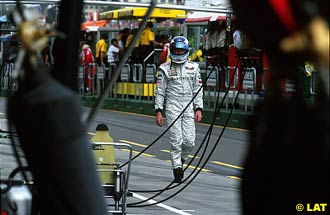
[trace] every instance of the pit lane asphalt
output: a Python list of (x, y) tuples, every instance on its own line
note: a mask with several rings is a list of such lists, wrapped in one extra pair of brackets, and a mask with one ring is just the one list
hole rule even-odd
[[(128, 214), (155, 214), (159, 215), (176, 214), (182, 214), (187, 215), (191, 214), (228, 215), (236, 215), (241, 214), (240, 197), (240, 180), (227, 177), (233, 175), (239, 177), (242, 170), (209, 162), (205, 167), (209, 172), (202, 171), (190, 185), (179, 194), (169, 200), (158, 205), (140, 208), (128, 208)], [(100, 123), (106, 123), (110, 129), (110, 135), (113, 137), (115, 142), (120, 142), (129, 141), (142, 144), (142, 146), (132, 145), (135, 151), (141, 151), (143, 145), (147, 145), (159, 135), (165, 128), (165, 126), (161, 128), (156, 126), (153, 117), (119, 112), (102, 110), (98, 114), (95, 120), (89, 130), (91, 136), (94, 134), (96, 125)], [(146, 190), (161, 189), (167, 186), (173, 179), (171, 168), (169, 162), (170, 154), (160, 150), (170, 150), (167, 141), (168, 136), (166, 134), (155, 146), (150, 148), (146, 153), (154, 156), (140, 155), (132, 164), (129, 183), (129, 190)], [(221, 143), (217, 148), (210, 160), (217, 161), (237, 167), (242, 167), (242, 163), (247, 146), (246, 135), (247, 131), (234, 129), (228, 129), (225, 133)], [(16, 165), (8, 142), (1, 141), (0, 149), (1, 165), (1, 178), (5, 178)], [(153, 193), (147, 193), (133, 192), (133, 197), (128, 197), (127, 202), (128, 204), (139, 201), (145, 197), (149, 197)], [(200, 144), (203, 134), (208, 129), (207, 125), (198, 124), (196, 145)], [(158, 201), (163, 199), (170, 195), (177, 190), (183, 187), (187, 183), (184, 183), (177, 188), (164, 193), (153, 199)], [(120, 162), (124, 162), (126, 158), (126, 152), (120, 150), (116, 150), (116, 159)], [(6, 122), (5, 115), (1, 114), (1, 129), (6, 129)], [(210, 138), (213, 140), (217, 138), (221, 127), (216, 127), (216, 133)], [(189, 168), (185, 174), (186, 175), (193, 170)], [(3, 101), (1, 101), (1, 107), (3, 107)], [(109, 207), (109, 210), (114, 208)]]
[[(107, 110), (101, 110), (98, 113), (89, 129), (90, 135), (94, 134), (97, 124), (104, 123), (109, 127), (109, 132), (115, 142), (122, 142), (131, 144), (134, 150), (135, 151), (140, 152), (151, 144), (167, 127), (165, 119), (163, 127), (158, 127), (155, 122), (155, 118), (151, 116)], [(204, 167), (205, 171), (211, 172), (225, 176), (231, 176), (240, 177), (243, 166), (245, 156), (248, 146), (248, 131), (246, 130), (233, 128), (226, 128), (225, 131), (208, 163)], [(155, 157), (168, 162), (170, 159), (170, 152), (169, 135), (168, 132), (145, 152), (145, 155)], [(202, 141), (210, 125), (207, 124), (200, 123), (196, 125), (196, 145), (194, 151), (189, 155), (193, 156), (198, 148), (202, 143)], [(219, 126), (214, 126), (212, 134), (204, 158), (207, 157), (214, 146), (223, 128)], [(203, 148), (198, 154), (197, 159), (191, 164), (194, 166), (198, 162), (201, 157)], [(207, 145), (205, 142), (203, 146)], [(87, 114), (88, 110), (84, 113)]]

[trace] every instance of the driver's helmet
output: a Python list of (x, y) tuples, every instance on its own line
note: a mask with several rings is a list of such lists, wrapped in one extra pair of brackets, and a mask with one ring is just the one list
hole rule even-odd
[[(171, 61), (177, 64), (181, 64), (185, 63), (188, 59), (189, 53), (189, 43), (187, 39), (185, 37), (181, 36), (177, 36), (173, 38), (170, 43), (170, 55)], [(178, 51), (181, 51), (181, 53), (176, 52)]]

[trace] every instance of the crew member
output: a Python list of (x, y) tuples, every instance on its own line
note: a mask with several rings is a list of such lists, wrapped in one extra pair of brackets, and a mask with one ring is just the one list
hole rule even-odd
[(119, 44), (118, 40), (116, 39), (112, 39), (111, 41), (111, 45), (108, 50), (107, 53), (108, 62), (109, 64), (112, 63), (118, 64), (119, 62), (119, 54), (122, 53), (123, 49)]
[(152, 52), (154, 48), (154, 46), (161, 46), (164, 44), (156, 42), (155, 37), (153, 30), (152, 32), (153, 24), (152, 22), (148, 22), (146, 26), (146, 27), (142, 33), (141, 37), (140, 48), (140, 54), (142, 58), (143, 62), (145, 59), (145, 63), (149, 64), (153, 64), (153, 55), (151, 55), (147, 60), (146, 57)]
[(162, 41), (164, 45), (163, 46), (163, 47), (160, 58), (159, 59), (159, 64), (162, 64), (169, 60), (170, 60), (169, 57), (170, 40), (169, 36), (165, 35), (164, 34)]
[(171, 156), (174, 178), (175, 178), (174, 182), (181, 183), (183, 178), (182, 164), (187, 160), (189, 151), (191, 152), (195, 144), (195, 122), (201, 122), (202, 118), (202, 111), (203, 105), (202, 94), (203, 96), (202, 83), (200, 73), (199, 64), (188, 61), (189, 51), (189, 44), (187, 39), (182, 36), (177, 36), (172, 39), (170, 45), (170, 59), (172, 60), (161, 65), (158, 70), (158, 75), (155, 101), (156, 119), (156, 124), (162, 127), (163, 118), (162, 113), (166, 99), (166, 115), (168, 125), (171, 125), (193, 98), (197, 94), (193, 101), (177, 121), (170, 129)]
[(106, 42), (107, 36), (104, 32), (103, 34), (102, 32), (100, 40), (96, 43), (96, 51), (95, 55), (97, 62), (98, 65), (101, 66), (108, 66), (107, 59), (107, 54), (106, 56), (107, 48), (107, 44)]
[(111, 80), (113, 78), (116, 66), (117, 65), (119, 64), (120, 56), (120, 55), (123, 51), (123, 49), (119, 44), (118, 40), (116, 39), (112, 39), (111, 42), (111, 44), (107, 52), (107, 56), (108, 60), (109, 68), (108, 80), (105, 81)]
[(83, 44), (82, 47), (82, 52), (81, 57), (82, 55), (81, 62), (82, 67), (83, 65), (84, 71), (84, 78), (85, 90), (86, 92), (90, 91), (92, 93), (94, 90), (93, 82), (94, 76), (96, 73), (96, 67), (95, 67), (93, 54), (88, 44)]
[[(140, 63), (141, 62), (138, 49), (139, 49), (140, 42), (140, 38), (139, 37), (136, 41), (133, 49), (130, 56), (130, 62), (134, 64)], [(128, 48), (129, 45), (133, 39), (133, 38), (136, 33), (138, 29), (133, 29), (130, 33), (130, 34), (127, 39), (126, 42), (126, 47), (124, 48)]]

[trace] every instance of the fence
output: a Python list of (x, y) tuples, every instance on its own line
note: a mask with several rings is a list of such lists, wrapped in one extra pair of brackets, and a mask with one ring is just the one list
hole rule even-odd
[[(240, 69), (228, 66), (227, 69), (220, 65), (208, 65), (202, 62), (200, 66), (202, 78), (206, 82), (203, 90), (204, 98), (204, 105), (205, 109), (213, 110), (222, 99), (224, 99), (224, 107), (227, 111), (231, 107), (236, 108), (238, 107), (245, 111), (253, 111), (256, 101), (260, 99), (256, 86), (258, 83), (258, 72), (256, 68), (252, 67), (246, 67)], [(112, 90), (107, 97), (127, 100), (146, 101), (153, 102), (155, 95), (156, 84), (155, 84), (157, 68), (155, 64), (125, 64), (121, 69), (119, 78), (114, 85)], [(110, 64), (109, 68), (97, 66), (94, 64), (90, 64), (84, 67), (80, 66), (78, 70), (78, 93), (82, 96), (92, 96), (97, 97), (103, 92), (106, 85), (113, 77), (113, 74), (116, 68), (116, 64)], [(1, 90), (16, 90), (18, 86), (18, 82), (16, 80), (15, 67), (14, 63), (4, 64), (1, 70)], [(316, 92), (317, 72), (311, 78), (310, 89), (310, 93), (315, 96)], [(262, 87), (264, 90), (264, 72), (259, 72), (262, 77), (260, 78)], [(235, 96), (240, 93), (237, 104), (233, 104)], [(224, 98), (227, 89), (229, 94)], [(219, 100), (217, 102), (217, 96), (219, 96)], [(208, 80), (205, 78), (210, 75)], [(243, 77), (243, 72), (246, 75)]]

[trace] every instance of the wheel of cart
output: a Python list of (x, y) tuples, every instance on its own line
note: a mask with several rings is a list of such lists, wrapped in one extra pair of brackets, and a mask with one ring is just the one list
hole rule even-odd
[[(93, 151), (96, 158), (97, 170), (99, 172), (105, 193), (105, 199), (114, 199), (114, 204), (108, 202), (110, 206), (114, 206), (114, 210), (107, 211), (110, 213), (115, 214), (127, 214), (126, 200), (128, 192), (128, 188), (129, 176), (131, 166), (132, 154), (132, 150), (131, 145), (124, 143), (92, 142)], [(115, 162), (114, 155), (114, 149), (128, 149), (127, 164), (122, 169), (120, 163)]]

